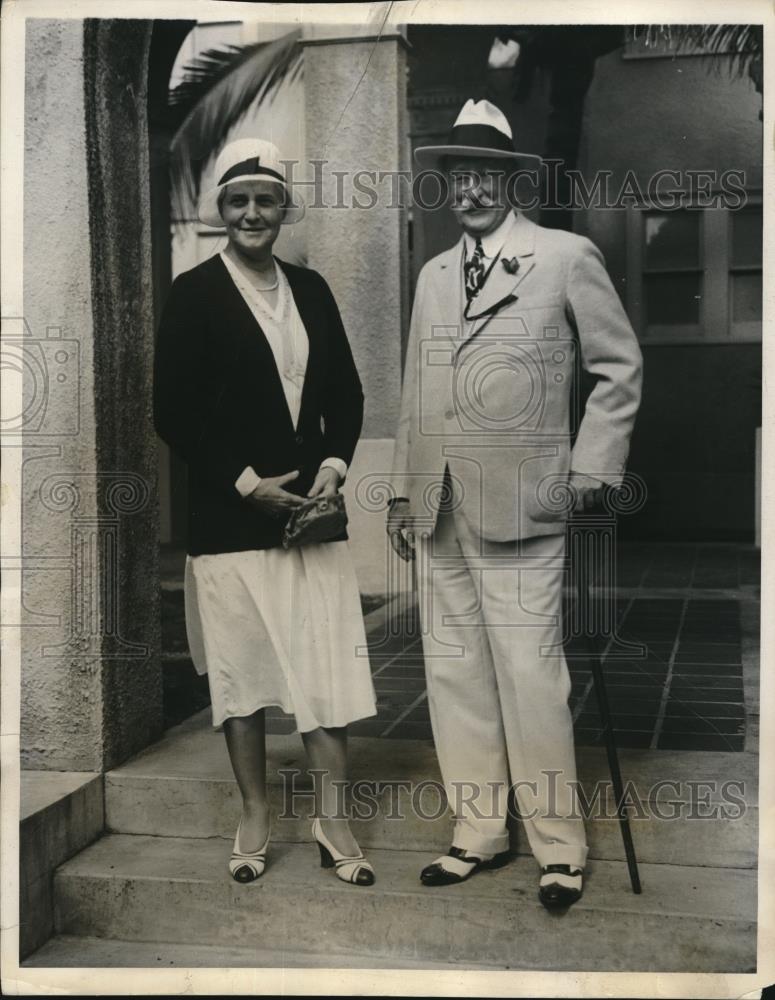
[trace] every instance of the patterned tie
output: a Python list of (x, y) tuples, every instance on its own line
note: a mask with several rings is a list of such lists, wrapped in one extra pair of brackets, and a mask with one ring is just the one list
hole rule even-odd
[(477, 238), (474, 251), (470, 259), (465, 261), (464, 266), (465, 288), (468, 303), (478, 294), (483, 284), (486, 271), (484, 260), (484, 254), (481, 240)]

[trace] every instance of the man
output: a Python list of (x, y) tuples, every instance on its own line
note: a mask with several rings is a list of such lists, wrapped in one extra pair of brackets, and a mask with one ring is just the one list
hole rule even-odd
[[(452, 847), (420, 874), (424, 884), (438, 886), (462, 881), (477, 871), (506, 863), (509, 840), (506, 824), (509, 785), (513, 785), (531, 849), (540, 867), (539, 896), (548, 908), (565, 908), (580, 897), (587, 850), (583, 822), (574, 803), (575, 764), (571, 718), (567, 702), (570, 680), (562, 649), (560, 620), (569, 493), (577, 509), (595, 504), (604, 483), (621, 483), (640, 394), (642, 354), (597, 248), (582, 236), (538, 227), (509, 206), (505, 190), (516, 169), (532, 158), (516, 152), (507, 118), (488, 101), (466, 102), (446, 146), (418, 148), (417, 161), (439, 165), (449, 179), (452, 209), (464, 233), (456, 245), (425, 264), (419, 276), (412, 318), (392, 479), (394, 491), (387, 528), (393, 548), (406, 560), (416, 557), (430, 716), (442, 774), (455, 821)], [(576, 354), (595, 381), (572, 450), (570, 446), (570, 402)]]

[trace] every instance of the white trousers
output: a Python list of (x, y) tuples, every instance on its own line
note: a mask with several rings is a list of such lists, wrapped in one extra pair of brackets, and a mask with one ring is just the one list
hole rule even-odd
[(576, 776), (572, 721), (568, 705), (570, 679), (560, 639), (565, 542), (564, 533), (504, 543), (483, 540), (460, 513), (440, 512), (432, 536), (417, 537), (417, 575), (431, 723), (447, 796), (456, 821), (453, 844), (472, 852), (494, 853), (508, 849), (507, 817), (509, 788), (512, 783), (532, 852), (540, 866), (557, 863), (584, 866), (587, 850), (584, 827), (574, 790)]

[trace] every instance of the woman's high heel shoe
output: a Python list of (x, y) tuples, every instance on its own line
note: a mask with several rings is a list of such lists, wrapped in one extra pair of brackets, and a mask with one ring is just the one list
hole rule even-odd
[(374, 884), (375, 878), (374, 872), (372, 867), (362, 854), (352, 857), (347, 857), (341, 854), (337, 850), (324, 835), (320, 822), (316, 817), (312, 825), (312, 834), (319, 847), (321, 862), (321, 867), (328, 868), (335, 867), (337, 877), (343, 881), (357, 885), (368, 886)]
[(229, 863), (229, 869), (233, 879), (240, 883), (246, 884), (256, 880), (263, 874), (266, 864), (266, 856), (270, 837), (268, 832), (264, 845), (258, 851), (251, 853), (245, 853), (240, 850), (239, 845), (241, 826), (240, 820), (232, 854)]

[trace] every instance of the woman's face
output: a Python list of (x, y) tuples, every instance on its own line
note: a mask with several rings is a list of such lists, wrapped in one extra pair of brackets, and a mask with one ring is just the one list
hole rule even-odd
[(229, 240), (240, 253), (254, 259), (262, 259), (271, 254), (271, 249), (278, 235), (284, 212), (284, 192), (281, 185), (268, 180), (248, 180), (228, 183), (221, 205), (221, 214), (225, 224)]

